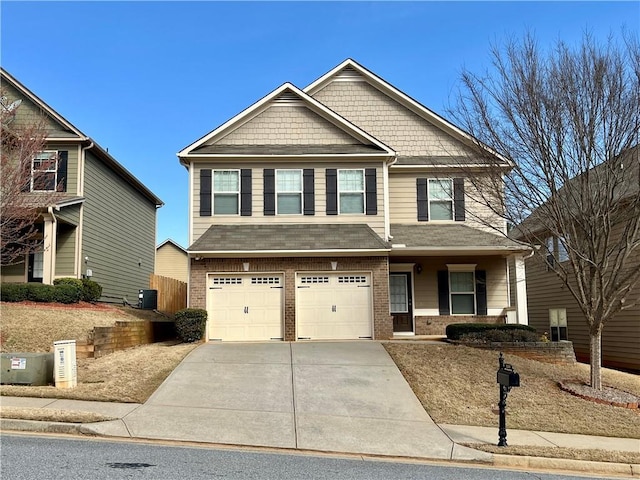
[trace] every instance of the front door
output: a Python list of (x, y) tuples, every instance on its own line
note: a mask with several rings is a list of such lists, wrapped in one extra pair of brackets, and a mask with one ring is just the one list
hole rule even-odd
[(390, 308), (393, 319), (393, 332), (413, 332), (413, 317), (411, 291), (411, 273), (392, 273), (389, 275), (390, 293)]

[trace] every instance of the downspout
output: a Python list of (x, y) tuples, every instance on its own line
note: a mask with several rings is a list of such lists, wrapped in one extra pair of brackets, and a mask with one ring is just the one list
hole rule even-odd
[[(75, 270), (76, 276), (80, 276), (82, 279), (82, 264), (83, 254), (82, 250), (83, 240), (83, 225), (84, 203), (80, 207), (79, 218), (76, 237), (76, 247)], [(84, 147), (81, 148), (79, 162), (78, 182), (77, 191), (79, 196), (84, 196), (85, 171), (86, 157), (86, 151), (94, 147), (94, 142), (88, 137), (84, 140), (88, 140), (90, 143)]]
[(54, 213), (54, 206), (48, 206), (47, 211), (51, 218), (52, 227), (51, 228), (51, 239), (49, 243), (50, 252), (49, 259), (49, 278), (47, 279), (49, 284), (53, 284), (55, 273), (56, 261), (55, 261), (57, 246), (57, 219)]
[(397, 157), (395, 156), (389, 161), (385, 161), (383, 165), (383, 183), (384, 205), (384, 213), (385, 235), (385, 241), (389, 242), (391, 238), (390, 231), (390, 216), (389, 207), (390, 203), (389, 196), (389, 167), (393, 165), (397, 162)]

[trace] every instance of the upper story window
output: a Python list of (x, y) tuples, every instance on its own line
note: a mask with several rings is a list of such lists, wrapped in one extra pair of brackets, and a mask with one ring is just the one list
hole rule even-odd
[(453, 186), (452, 179), (429, 179), (428, 183), (429, 203), (429, 218), (432, 220), (453, 220), (454, 218)]
[(31, 191), (56, 191), (58, 183), (58, 151), (46, 151), (40, 153), (32, 160), (31, 171)]
[(276, 180), (277, 214), (302, 214), (303, 183), (302, 174), (302, 170), (275, 170)]
[(240, 170), (213, 170), (213, 213), (216, 215), (237, 215), (239, 211), (240, 181)]
[(466, 216), (465, 199), (465, 178), (422, 178), (418, 177), (416, 181), (417, 190), (416, 194), (417, 202), (417, 221), (465, 221)]
[(554, 236), (546, 238), (547, 258), (547, 262), (550, 267), (554, 266), (555, 262), (564, 262), (569, 260), (569, 256), (567, 248), (565, 239), (561, 237), (552, 237)]
[(361, 214), (365, 213), (365, 179), (364, 170), (360, 169), (354, 169), (352, 170), (338, 170), (339, 213), (344, 214)]

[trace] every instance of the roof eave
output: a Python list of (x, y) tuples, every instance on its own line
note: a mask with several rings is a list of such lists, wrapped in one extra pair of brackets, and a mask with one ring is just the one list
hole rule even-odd
[(219, 251), (213, 250), (186, 250), (190, 257), (215, 258), (235, 258), (239, 257), (246, 258), (269, 257), (310, 257), (333, 256), (376, 256), (387, 255), (390, 249), (386, 248), (380, 248), (378, 249), (328, 249), (306, 250), (226, 250)]

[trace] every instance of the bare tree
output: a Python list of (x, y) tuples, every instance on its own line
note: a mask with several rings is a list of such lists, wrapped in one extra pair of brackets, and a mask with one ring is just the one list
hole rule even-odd
[[(640, 170), (638, 166), (640, 109), (640, 50), (637, 39), (624, 35), (621, 43), (612, 37), (600, 45), (589, 34), (585, 34), (580, 45), (573, 47), (559, 40), (550, 51), (544, 51), (531, 35), (491, 48), (492, 68), (481, 76), (464, 70), (461, 80), (462, 86), (450, 113), (462, 127), (479, 140), (472, 154), (475, 162), (484, 163), (492, 175), (468, 177), (475, 184), (476, 200), (516, 227), (511, 234), (532, 249), (558, 276), (577, 302), (588, 323), (590, 336), (591, 388), (601, 389), (601, 337), (604, 326), (616, 313), (633, 305), (630, 295), (640, 285)], [(502, 201), (496, 203), (496, 192), (503, 192)], [(507, 162), (514, 167), (510, 170), (504, 168)], [(491, 156), (483, 145), (494, 152)]]
[(40, 247), (43, 240), (36, 235), (35, 224), (45, 208), (53, 204), (58, 195), (50, 185), (50, 177), (47, 173), (49, 163), (56, 159), (41, 159), (35, 171), (32, 161), (43, 149), (46, 138), (46, 125), (44, 117), (36, 118), (27, 123), (15, 121), (20, 105), (19, 101), (10, 102), (4, 92), (1, 92), (2, 100), (0, 117), (1, 121), (0, 176), (0, 239), (1, 265), (6, 266), (21, 262), (26, 254), (30, 253)]

